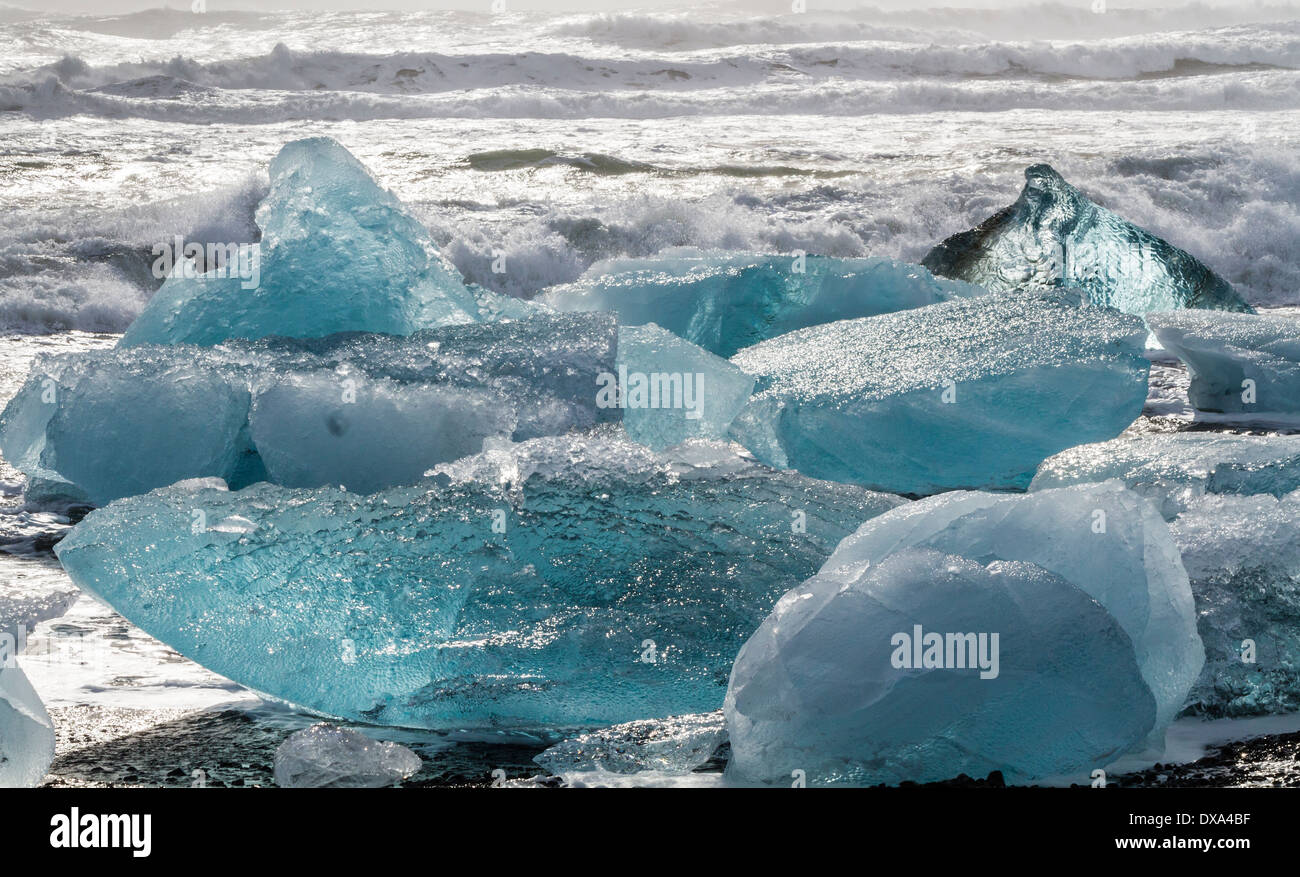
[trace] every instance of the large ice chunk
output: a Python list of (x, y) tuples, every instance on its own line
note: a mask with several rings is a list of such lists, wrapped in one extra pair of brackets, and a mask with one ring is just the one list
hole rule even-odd
[(1300, 414), (1300, 319), (1278, 315), (1216, 314), (1189, 312), (1149, 313), (1147, 322), (1164, 348), (1184, 361), (1190, 374), (1189, 400), (1196, 408), (1212, 412), (1273, 413)]
[(537, 300), (561, 311), (596, 310), (616, 312), (622, 324), (641, 325), (653, 322), (720, 356), (728, 357), (742, 348), (799, 328), (837, 320), (877, 315), (986, 292), (963, 282), (937, 278), (920, 266), (883, 259), (733, 254), (671, 249), (653, 258), (616, 260), (594, 264), (578, 282), (546, 290)]
[(1075, 585), (1106, 608), (1132, 640), (1141, 671), (1157, 702), (1156, 730), (1163, 728), (1180, 710), (1204, 660), (1190, 586), (1168, 527), (1153, 505), (1115, 481), (1021, 494), (953, 492), (913, 503), (870, 521), (837, 548), (827, 567), (832, 570), (877, 562), (904, 547), (921, 547), (988, 562), (992, 559), (1033, 563)]
[(1191, 709), (1214, 717), (1289, 712), (1300, 709), (1300, 550), (1295, 539), (1300, 526), (1300, 492), (1282, 496), (1205, 496), (1194, 499), (1171, 526), (1195, 593), (1207, 664), (1190, 700)]
[(1276, 497), (1300, 488), (1300, 436), (1277, 435), (1259, 436), (1201, 432), (1153, 433), (1119, 437), (1114, 440), (1070, 448), (1042, 462), (1029, 489), (1034, 490), (1119, 478), (1131, 489), (1153, 501), (1168, 520), (1185, 510), (1189, 501), (1205, 494), (1270, 494)]
[(214, 344), (230, 338), (258, 338), (266, 336), (319, 337), (349, 330), (407, 335), (416, 329), (520, 315), (532, 306), (482, 290), (471, 291), (433, 244), (426, 229), (340, 144), (325, 136), (287, 143), (270, 165), (271, 190), (256, 211), (262, 239), (226, 252), (222, 264), (208, 265), (206, 255), (199, 274), (194, 265), (178, 256), (170, 275), (120, 341), (121, 347), (148, 344)]
[(395, 742), (376, 741), (355, 730), (321, 723), (289, 736), (276, 750), (273, 769), (276, 785), (287, 788), (375, 788), (395, 785), (416, 773), (421, 768), (421, 760), (412, 750)]
[(90, 514), (56, 549), (74, 581), (174, 648), (222, 675), (295, 703), (347, 719), (414, 726), (601, 724), (718, 709), (734, 654), (783, 592), (816, 570), (836, 543), (865, 519), (900, 504), (902, 499), (761, 467), (729, 445), (691, 443), (665, 457), (607, 429), (504, 445), (441, 467), (429, 482), (363, 497), (332, 489), (294, 490), (262, 483), (238, 492), (181, 485), (118, 502)]
[(658, 450), (694, 438), (724, 438), (734, 418), (746, 406), (756, 381), (731, 363), (651, 323), (640, 327), (619, 328), (618, 373), (601, 379), (597, 405), (607, 408), (618, 404), (622, 412), (624, 425), (631, 438)]
[(1146, 332), (1140, 319), (1108, 308), (1075, 308), (1055, 293), (991, 295), (865, 319), (841, 321), (796, 331), (739, 352), (731, 362), (759, 379), (756, 393), (732, 425), (731, 435), (771, 466), (796, 469), (810, 476), (858, 483), (899, 493), (926, 494), (953, 488), (1024, 488), (1043, 458), (1076, 444), (1115, 437), (1139, 415), (1146, 398), (1149, 361), (1143, 356)]
[(979, 561), (934, 550), (901, 547), (870, 563), (856, 553), (852, 536), (819, 574), (784, 596), (736, 659), (724, 708), (731, 747), (728, 775), (748, 781), (789, 783), (800, 774), (810, 784), (871, 784), (946, 780), (961, 774), (982, 777), (997, 769), (1013, 781), (1074, 773), (1081, 779), (1142, 741), (1156, 720), (1156, 705), (1135, 661), (1132, 641), (1113, 617), (1083, 589), (1035, 564), (986, 557)]
[(1133, 314), (1181, 308), (1208, 308), (1233, 311), (1250, 310), (1229, 283), (1189, 254), (1089, 200), (1045, 163), (1026, 168), (1026, 184), (1017, 201), (971, 230), (954, 235), (933, 248), (921, 263), (936, 275), (968, 281), (995, 291), (1032, 287), (1068, 286), (1083, 289), (1094, 304), (1114, 307)]
[(618, 418), (620, 411), (597, 408), (597, 377), (616, 368), (617, 331), (612, 314), (539, 314), (524, 320), (442, 327), (403, 337), (348, 333), (323, 339), (232, 340), (213, 347), (145, 346), (41, 358), (0, 419), (0, 444), (8, 461), (29, 475), (29, 498), (60, 496), (97, 505), (189, 478), (218, 476), (236, 488), (265, 479), (294, 486), (343, 485), (366, 492), (419, 479), (430, 466), (480, 451), (486, 437), (508, 437), (520, 440), (592, 426)]

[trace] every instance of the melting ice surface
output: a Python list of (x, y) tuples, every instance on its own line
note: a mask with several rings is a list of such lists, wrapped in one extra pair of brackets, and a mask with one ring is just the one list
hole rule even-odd
[(1300, 413), (1300, 319), (1278, 315), (1232, 314), (1206, 314), (1190, 312), (1149, 313), (1147, 322), (1163, 346), (1186, 363), (1191, 379), (1188, 394), (1190, 402), (1199, 409), (1215, 412), (1267, 413)]
[(1115, 437), (1138, 416), (1146, 399), (1149, 362), (1143, 356), (1146, 331), (1140, 319), (1108, 308), (1073, 307), (1056, 293), (995, 295), (952, 301), (878, 317), (836, 322), (796, 331), (739, 352), (731, 362), (758, 379), (757, 392), (732, 425), (731, 434), (765, 463), (820, 478), (852, 482), (899, 493), (928, 494), (952, 488), (1024, 488), (1043, 458), (1079, 443)]
[[(785, 591), (815, 571), (841, 539), (864, 520), (902, 503), (902, 499), (765, 468), (724, 445), (692, 444), (664, 457), (605, 428), (594, 435), (546, 436), (442, 466), (429, 482), (363, 497), (333, 489), (295, 490), (262, 483), (235, 493), (191, 482), (120, 501), (90, 514), (56, 549), (72, 580), (178, 651), (228, 678), (291, 702), (350, 719), (420, 727), (613, 723), (718, 709), (735, 652)], [(194, 528), (194, 510), (201, 510), (208, 528)]]
[(185, 344), (211, 345), (230, 338), (258, 338), (266, 336), (319, 337), (349, 330), (407, 335), (417, 329), (521, 315), (532, 309), (526, 303), (482, 290), (469, 290), (453, 267), (441, 257), (423, 225), (408, 213), (396, 197), (379, 186), (363, 165), (335, 140), (319, 137), (287, 143), (270, 165), (271, 189), (256, 213), (263, 237), (218, 265), (201, 265), (208, 272), (199, 274), (178, 254), (176, 267), (123, 337), (120, 345)]
[[(427, 329), (406, 337), (344, 333), (324, 339), (231, 340), (214, 347), (148, 345), (41, 358), (0, 419), (0, 443), (6, 459), (29, 476), (28, 498), (59, 497), (98, 505), (192, 477), (220, 477), (236, 488), (264, 479), (293, 486), (344, 485), (363, 492), (417, 480), (433, 465), (480, 451), (486, 437), (532, 438), (617, 419), (619, 410), (597, 408), (596, 376), (615, 371), (617, 328), (609, 314), (538, 315), (528, 319)], [(675, 416), (673, 411), (650, 411), (650, 416)]]
[[(1168, 725), (1182, 706), (1204, 660), (1188, 579), (1167, 526), (1151, 505), (1116, 482), (1019, 495), (955, 492), (919, 501), (870, 520), (839, 546), (818, 575), (786, 595), (736, 659), (725, 708), (733, 756), (729, 770), (741, 778), (775, 782), (802, 768), (810, 782), (868, 783), (934, 780), (1001, 770), (1019, 779), (1067, 773), (1102, 766)], [(897, 634), (913, 634), (918, 627), (945, 640), (939, 663), (896, 662)], [(947, 646), (948, 634), (999, 634), (996, 670), (972, 653)]]
[(1070, 448), (1042, 462), (1033, 480), (1031, 490), (1102, 481), (1117, 477), (1133, 490), (1152, 500), (1168, 520), (1183, 512), (1189, 501), (1205, 494), (1268, 494), (1277, 497), (1300, 488), (1300, 436), (1274, 435), (1268, 437), (1204, 432), (1182, 433), (1148, 433)]
[(654, 323), (718, 355), (728, 357), (740, 349), (790, 331), (835, 320), (863, 317), (918, 307), (954, 298), (981, 295), (986, 291), (963, 282), (934, 277), (920, 266), (883, 259), (776, 256), (713, 253), (690, 250), (667, 251), (651, 259), (614, 260), (593, 265), (576, 283), (547, 290), (536, 300), (562, 311), (589, 310), (615, 311), (624, 325)]
[(376, 741), (355, 730), (322, 723), (291, 734), (277, 749), (274, 760), (274, 778), (278, 786), (288, 788), (371, 788), (391, 786), (418, 772), (421, 765), (420, 757), (408, 748), (397, 743)]
[(1192, 256), (1091, 201), (1045, 163), (1026, 168), (1026, 184), (1018, 200), (973, 229), (948, 238), (930, 251), (921, 264), (937, 275), (964, 280), (996, 291), (1032, 287), (1068, 286), (1082, 289), (1094, 304), (1111, 306), (1132, 314), (1183, 308), (1204, 308), (1233, 311), (1250, 310), (1230, 284)]

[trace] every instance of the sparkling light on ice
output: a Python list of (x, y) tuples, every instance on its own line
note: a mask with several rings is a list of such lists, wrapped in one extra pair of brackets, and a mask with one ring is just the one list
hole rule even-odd
[(1073, 445), (1115, 437), (1139, 415), (1146, 397), (1149, 365), (1143, 354), (1146, 331), (1140, 319), (1105, 308), (1075, 307), (1054, 293), (993, 295), (947, 302), (889, 315), (830, 323), (793, 332), (741, 351), (731, 362), (758, 379), (757, 392), (732, 425), (731, 435), (769, 465), (795, 469), (810, 476), (857, 483), (898, 493), (927, 494), (954, 488), (1024, 488), (1043, 459)]
[[(294, 490), (261, 483), (235, 493), (201, 484), (181, 484), (93, 511), (55, 550), (73, 580), (190, 658), (251, 688), (345, 719), (421, 727), (609, 723), (718, 709), (734, 654), (783, 592), (812, 573), (858, 523), (902, 503), (902, 499), (765, 468), (724, 445), (695, 445), (666, 457), (608, 431), (598, 435), (573, 434), (502, 446), (440, 468), (432, 481), (362, 497), (332, 489)], [(207, 526), (194, 527), (196, 510)]]
[(597, 263), (573, 284), (547, 289), (537, 301), (562, 311), (597, 310), (617, 312), (621, 323), (634, 326), (654, 323), (718, 355), (728, 358), (740, 349), (791, 331), (832, 321), (889, 313), (962, 297), (980, 296), (987, 291), (963, 282), (934, 277), (923, 267), (884, 259), (839, 259), (803, 254), (789, 257), (671, 250), (647, 259), (626, 259)]

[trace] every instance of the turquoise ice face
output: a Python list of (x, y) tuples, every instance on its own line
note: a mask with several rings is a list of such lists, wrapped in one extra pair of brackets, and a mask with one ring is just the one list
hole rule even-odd
[(1143, 355), (1146, 331), (1140, 319), (1108, 308), (1072, 306), (1061, 293), (1002, 293), (952, 301), (882, 316), (831, 323), (795, 331), (739, 352), (731, 362), (758, 379), (757, 392), (732, 424), (731, 435), (767, 464), (819, 477), (901, 493), (923, 495), (959, 488), (1002, 489), (1026, 487), (1042, 459), (1075, 444), (1115, 437), (1139, 415), (1146, 399), (1149, 362)]
[(720, 356), (729, 357), (739, 350), (790, 331), (827, 322), (882, 314), (985, 293), (984, 289), (963, 282), (934, 277), (922, 266), (878, 258), (838, 258), (801, 254), (783, 256), (675, 250), (647, 259), (620, 259), (596, 265), (574, 283), (545, 290), (536, 300), (561, 311), (594, 310), (616, 312), (622, 325), (637, 326), (653, 323)]
[(287, 143), (270, 165), (270, 191), (256, 211), (261, 242), (244, 242), (258, 271), (238, 274), (216, 268), (197, 276), (175, 269), (122, 338), (121, 346), (181, 343), (211, 345), (230, 338), (321, 337), (339, 332), (362, 331), (406, 335), (418, 329), (522, 315), (533, 309), (527, 303), (466, 286), (458, 273), (439, 253), (423, 225), (391, 193), (381, 188), (363, 165), (335, 140), (319, 137)]
[(865, 519), (901, 504), (899, 498), (768, 469), (722, 445), (697, 445), (662, 456), (615, 433), (550, 437), (500, 447), (443, 467), (422, 485), (361, 496), (333, 489), (294, 490), (262, 483), (237, 492), (185, 483), (121, 501), (90, 514), (56, 550), (73, 580), (188, 657), (253, 689), (342, 718), (421, 727), (609, 723), (718, 709), (734, 655), (782, 593), (815, 571), (839, 541)]

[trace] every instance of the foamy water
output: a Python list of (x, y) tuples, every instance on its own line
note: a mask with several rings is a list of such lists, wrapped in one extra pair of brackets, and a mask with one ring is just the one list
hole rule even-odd
[[(719, 6), (669, 12), (583, 14), (146, 12), (107, 18), (0, 13), (0, 329), (122, 331), (151, 294), (150, 247), (179, 233), (195, 241), (246, 242), (258, 236), (252, 218), (269, 158), (289, 139), (322, 133), (338, 138), (420, 214), (466, 278), (522, 297), (574, 278), (595, 260), (683, 246), (919, 258), (936, 242), (1016, 198), (1025, 165), (1047, 160), (1096, 200), (1201, 257), (1258, 304), (1300, 304), (1300, 269), (1291, 253), (1300, 237), (1300, 173), (1294, 159), (1300, 124), (1300, 6), (1211, 7), (1091, 13), (1083, 3), (1037, 5), (1018, 11), (927, 10), (761, 16)], [(506, 273), (491, 272), (493, 250), (506, 254)]]

